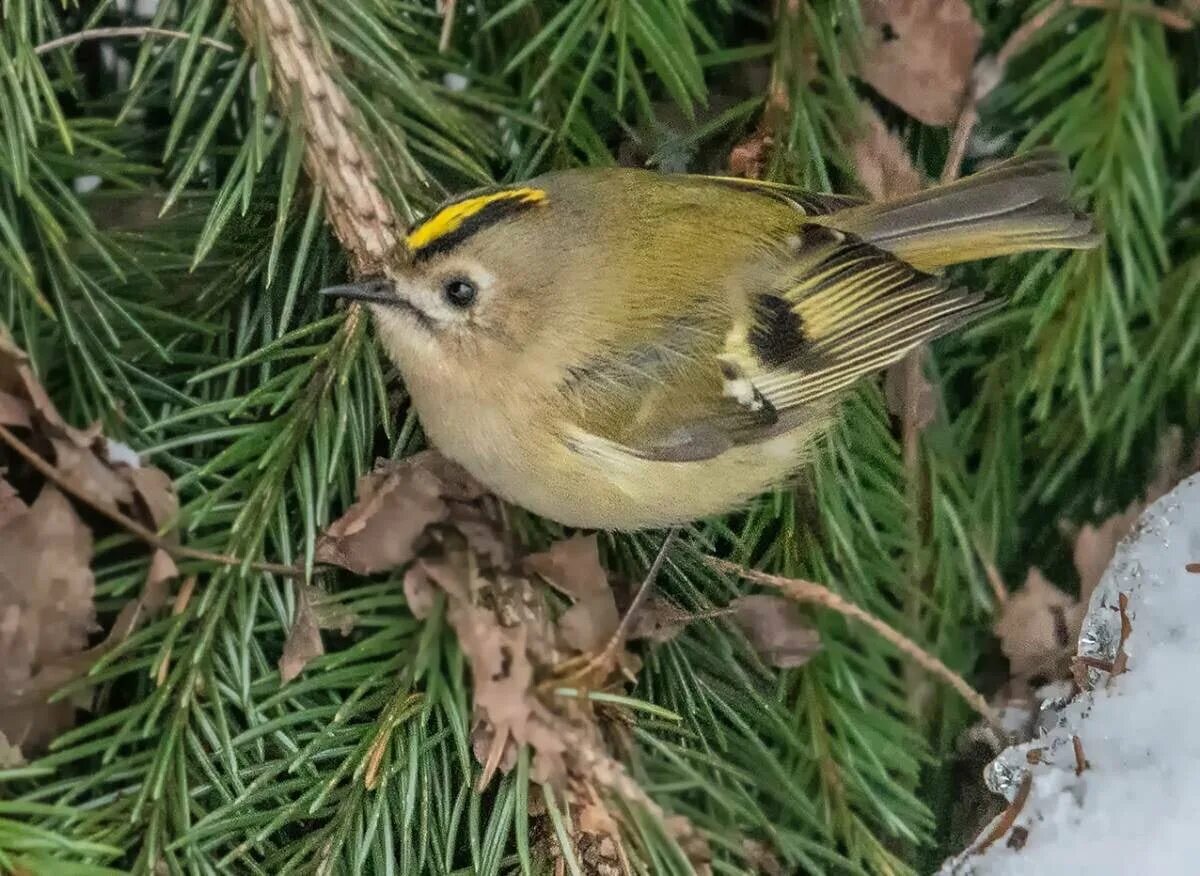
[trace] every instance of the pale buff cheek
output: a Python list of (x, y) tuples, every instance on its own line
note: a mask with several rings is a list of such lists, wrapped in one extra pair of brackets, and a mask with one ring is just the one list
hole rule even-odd
[(437, 343), (426, 330), (414, 325), (411, 318), (382, 307), (372, 306), (376, 334), (389, 358), (397, 365), (406, 376), (427, 370), (438, 365), (440, 357)]

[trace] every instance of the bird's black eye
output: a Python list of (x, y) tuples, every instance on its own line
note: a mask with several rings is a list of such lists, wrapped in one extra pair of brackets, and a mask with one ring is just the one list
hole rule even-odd
[(443, 288), (443, 295), (447, 302), (457, 308), (466, 308), (471, 306), (477, 298), (477, 290), (474, 284), (464, 278), (455, 278), (445, 281)]

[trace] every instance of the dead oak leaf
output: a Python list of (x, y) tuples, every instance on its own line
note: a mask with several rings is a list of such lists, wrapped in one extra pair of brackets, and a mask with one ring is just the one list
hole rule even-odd
[(37, 414), (52, 432), (66, 438), (80, 448), (89, 448), (101, 433), (100, 423), (95, 423), (83, 430), (77, 429), (66, 423), (33, 371), (29, 358), (0, 327), (0, 391), (21, 401), (27, 418)]
[(12, 427), (30, 428), (32, 424), (30, 417), (31, 409), (27, 402), (20, 398), (7, 392), (0, 391), (0, 425)]
[(53, 485), (46, 485), (29, 508), (21, 510), (9, 496), (7, 519), (0, 527), (0, 597), (0, 706), (0, 730), (10, 742), (28, 751), (40, 747), (72, 723), (74, 709), (72, 703), (45, 704), (55, 667), (71, 660), (87, 648), (89, 634), (95, 627), (94, 578), (90, 567), (93, 537), (68, 500)]
[(172, 556), (163, 549), (156, 549), (152, 557), (146, 580), (139, 596), (125, 605), (115, 619), (105, 640), (96, 650), (103, 651), (125, 640), (152, 615), (165, 607), (170, 598), (169, 583), (180, 575)]
[(1079, 602), (1050, 583), (1038, 568), (1031, 568), (1021, 590), (1008, 599), (994, 628), (1002, 651), (1009, 661), (1012, 676), (1019, 679), (1063, 677), (1073, 642), (1072, 631), (1077, 630), (1084, 609)]
[(413, 559), (417, 540), (429, 525), (445, 520), (450, 509), (443, 497), (444, 482), (435, 471), (420, 462), (425, 455), (419, 454), (413, 458), (367, 475), (358, 481), (358, 500), (320, 536), (316, 550), (316, 561), (337, 565), (359, 574), (370, 574), (405, 565)]
[(538, 574), (557, 589), (574, 600), (574, 604), (564, 612), (557, 622), (563, 643), (583, 653), (591, 653), (604, 647), (619, 625), (619, 615), (607, 574), (600, 562), (596, 535), (574, 537), (556, 543), (547, 551), (526, 557), (525, 567)]
[(575, 601), (585, 600), (599, 593), (610, 592), (607, 574), (600, 563), (597, 537), (593, 534), (573, 537), (554, 543), (548, 550), (527, 556), (524, 561), (526, 568), (538, 574), (554, 587)]
[(730, 603), (733, 619), (755, 649), (769, 665), (784, 669), (802, 666), (820, 649), (820, 636), (793, 600), (770, 594), (759, 594), (740, 597)]
[(949, 125), (955, 121), (964, 101), (983, 31), (965, 0), (863, 0), (865, 44), (859, 71), (862, 78), (884, 97), (918, 120), (930, 125)]
[(15, 517), (26, 513), (27, 507), (14, 488), (4, 478), (0, 476), (0, 529)]
[(91, 447), (80, 447), (73, 441), (50, 438), (55, 451), (56, 467), (78, 493), (96, 503), (113, 511), (119, 510), (119, 506), (128, 506), (133, 502), (134, 493), (128, 482), (119, 476), (110, 466), (103, 462)]

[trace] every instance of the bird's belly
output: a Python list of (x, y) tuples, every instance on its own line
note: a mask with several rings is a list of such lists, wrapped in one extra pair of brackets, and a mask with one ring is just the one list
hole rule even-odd
[(563, 440), (556, 431), (506, 422), (498, 412), (481, 406), (468, 429), (423, 417), (425, 429), (434, 445), (502, 498), (544, 517), (569, 526), (616, 530), (662, 527), (731, 511), (785, 479), (796, 467), (811, 436), (804, 428), (759, 444), (735, 448), (711, 460), (692, 462), (666, 462), (643, 459), (599, 438)]

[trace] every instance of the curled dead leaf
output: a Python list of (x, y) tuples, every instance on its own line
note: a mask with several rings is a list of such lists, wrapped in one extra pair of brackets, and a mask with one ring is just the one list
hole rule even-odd
[(875, 109), (865, 102), (860, 105), (860, 120), (851, 140), (851, 149), (856, 175), (873, 200), (884, 200), (917, 192), (923, 188), (922, 176), (915, 168), (904, 144), (886, 125)]
[[(360, 574), (370, 574), (402, 566), (414, 559), (416, 542), (430, 525), (446, 520), (453, 512), (452, 503), (465, 503), (480, 498), (483, 490), (464, 470), (435, 452), (426, 451), (399, 462), (386, 462), (359, 480), (356, 501), (343, 516), (330, 525), (317, 541), (316, 558), (319, 562), (337, 565)], [(465, 518), (472, 516), (464, 509)]]
[(104, 643), (97, 648), (103, 650), (126, 639), (153, 614), (165, 607), (169, 599), (169, 582), (178, 577), (179, 573), (174, 560), (166, 551), (159, 549), (154, 552), (143, 589), (139, 597), (131, 601), (124, 606), (113, 623)]
[(79, 447), (73, 441), (51, 438), (51, 443), (55, 451), (56, 467), (82, 495), (97, 503), (114, 511), (132, 503), (134, 494), (128, 482), (117, 474), (110, 466), (103, 461), (91, 447)]
[(300, 674), (311, 660), (325, 653), (316, 616), (306, 591), (303, 587), (298, 587), (297, 591), (295, 616), (278, 663), (282, 684), (288, 683)]
[(596, 535), (575, 537), (555, 543), (549, 550), (526, 558), (525, 565), (576, 602), (557, 621), (563, 643), (579, 652), (588, 653), (600, 650), (616, 631), (620, 619), (607, 574), (600, 563)]
[(765, 662), (778, 668), (793, 668), (804, 665), (820, 648), (820, 636), (794, 601), (771, 593), (739, 597), (730, 603), (733, 619)]
[(640, 612), (634, 617), (628, 636), (630, 640), (644, 639), (657, 644), (663, 644), (676, 638), (689, 623), (697, 618), (697, 615), (683, 611), (668, 600), (658, 596), (651, 596), (645, 602)]
[(1027, 680), (1038, 678), (1053, 679), (1064, 677), (1068, 670), (1068, 660), (1074, 644), (1073, 630), (1077, 632), (1084, 610), (1078, 601), (1051, 584), (1038, 568), (1031, 568), (1022, 588), (1008, 599), (994, 628), (1003, 653), (1009, 660), (1011, 674), (1016, 678)]
[(965, 0), (864, 0), (862, 9), (865, 29), (865, 43), (859, 74), (880, 94), (915, 118), (929, 125), (949, 125), (955, 121), (964, 101), (982, 33)]
[[(155, 531), (161, 532), (174, 522), (179, 510), (179, 501), (170, 477), (156, 467), (140, 465), (135, 467), (131, 466), (122, 466), (117, 470), (130, 485), (134, 494), (139, 517), (145, 521)], [(167, 533), (172, 540), (177, 540), (177, 534), (172, 530)]]
[(72, 723), (74, 711), (72, 703), (45, 703), (58, 667), (86, 650), (89, 633), (95, 628), (94, 579), (90, 567), (93, 537), (68, 500), (54, 486), (46, 485), (29, 508), (22, 510), (12, 494), (5, 503), (7, 519), (0, 527), (0, 600), (0, 705), (0, 730), (10, 743), (28, 752), (38, 748)]

